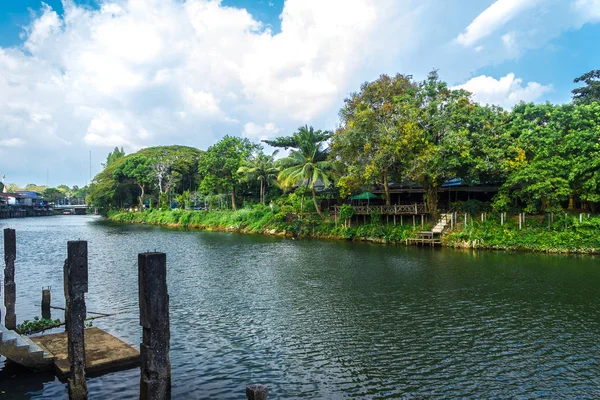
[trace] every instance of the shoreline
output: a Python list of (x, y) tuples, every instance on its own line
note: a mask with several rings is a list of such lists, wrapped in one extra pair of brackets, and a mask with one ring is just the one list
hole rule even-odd
[[(423, 230), (420, 226), (361, 225), (345, 228), (339, 224), (334, 225), (331, 220), (316, 220), (309, 215), (292, 221), (278, 221), (278, 214), (268, 212), (266, 216), (264, 208), (259, 210), (217, 211), (153, 210), (138, 212), (117, 212), (109, 214), (106, 219), (112, 222), (159, 226), (197, 230), (249, 234), (254, 234), (292, 239), (306, 239), (329, 240), (363, 242), (388, 245), (398, 245), (416, 247), (408, 244), (406, 239), (412, 237), (415, 232)], [(565, 232), (545, 232), (536, 227), (516, 232), (505, 228), (500, 234), (503, 243), (495, 243), (485, 238), (484, 224), (479, 228), (482, 232), (474, 231), (471, 226), (470, 232), (454, 230), (443, 235), (441, 239), (441, 247), (466, 250), (478, 250), (512, 252), (523, 252), (568, 255), (600, 255), (600, 247), (585, 246), (569, 247), (560, 241), (574, 243), (571, 237), (563, 238)], [(515, 237), (515, 232), (517, 238), (530, 240), (530, 246), (517, 242), (506, 243), (507, 238)], [(600, 231), (596, 236), (593, 231), (591, 236), (600, 237)], [(540, 245), (544, 240), (551, 244)], [(246, 217), (236, 221), (240, 215)]]

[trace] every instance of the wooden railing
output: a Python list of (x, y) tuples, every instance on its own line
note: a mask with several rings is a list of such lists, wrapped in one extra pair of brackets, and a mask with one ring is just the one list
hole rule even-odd
[[(401, 204), (386, 206), (388, 205), (375, 205), (357, 206), (353, 206), (356, 215), (361, 215), (370, 214), (373, 212), (377, 212), (384, 215), (391, 215), (414, 214), (427, 214), (427, 208), (425, 203), (415, 203), (411, 204)], [(339, 212), (339, 206), (334, 206), (336, 214), (340, 213)]]

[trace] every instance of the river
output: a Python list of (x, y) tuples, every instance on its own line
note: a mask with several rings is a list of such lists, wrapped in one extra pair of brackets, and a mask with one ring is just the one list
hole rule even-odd
[[(9, 227), (17, 229), (17, 322), (40, 315), (41, 286), (52, 286), (53, 305), (64, 306), (62, 271), (68, 239), (89, 241), (89, 291), (86, 297), (88, 310), (119, 315), (94, 321), (95, 325), (134, 345), (140, 342), (137, 284), (137, 253), (150, 250), (167, 252), (168, 284), (170, 298), (173, 399), (241, 399), (247, 383), (267, 384), (272, 399), (415, 398), (600, 398), (600, 266), (597, 258), (461, 251), (329, 241), (293, 240), (264, 236), (205, 232), (109, 223), (95, 216), (59, 216), (0, 220), (0, 230)], [(8, 368), (0, 360), (0, 398), (66, 398), (66, 385), (50, 375), (25, 373)], [(113, 399), (138, 398), (139, 368), (88, 378), (90, 398)], [(53, 318), (63, 318), (62, 312), (53, 310)]]

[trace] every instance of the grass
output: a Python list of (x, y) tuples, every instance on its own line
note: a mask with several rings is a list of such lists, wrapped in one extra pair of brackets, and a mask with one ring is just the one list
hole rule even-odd
[(234, 211), (227, 210), (217, 211), (167, 210), (154, 209), (137, 212), (124, 211), (110, 213), (108, 217), (111, 221), (120, 222), (172, 226), (195, 229), (216, 230), (298, 237), (306, 237), (353, 240), (362, 240), (386, 243), (404, 242), (408, 238), (414, 236), (414, 230), (422, 230), (408, 226), (396, 226), (377, 223), (347, 227), (343, 227), (341, 223), (336, 224), (333, 218), (321, 218), (314, 214), (306, 214), (302, 216), (289, 212), (273, 211), (267, 206), (255, 206)]

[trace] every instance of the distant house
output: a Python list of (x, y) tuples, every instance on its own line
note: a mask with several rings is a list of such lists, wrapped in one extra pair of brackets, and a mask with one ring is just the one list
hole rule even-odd
[(17, 191), (16, 194), (20, 196), (21, 200), (18, 204), (31, 207), (43, 206), (44, 204), (41, 193), (30, 191)]
[(23, 200), (21, 196), (17, 194), (9, 193), (0, 193), (0, 205), (12, 206), (21, 205), (22, 200)]

